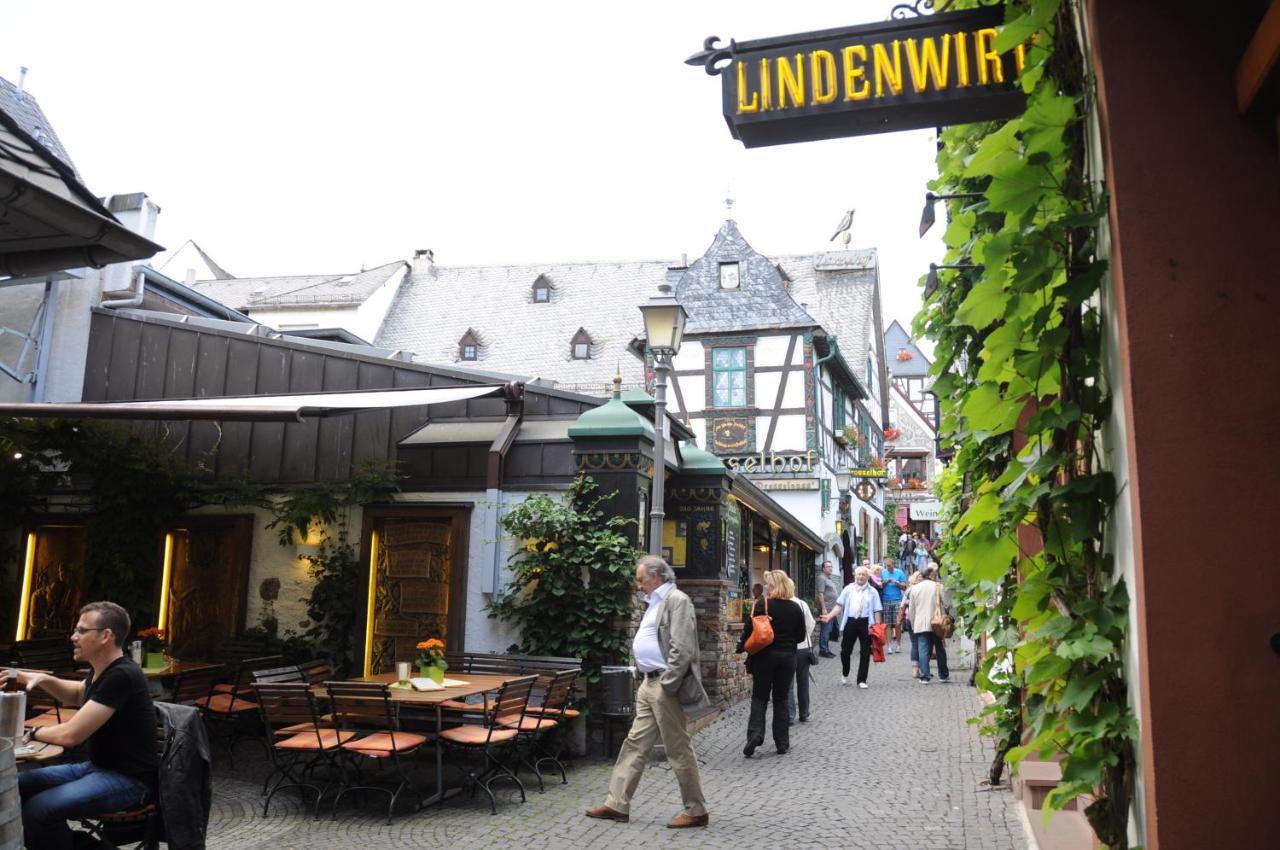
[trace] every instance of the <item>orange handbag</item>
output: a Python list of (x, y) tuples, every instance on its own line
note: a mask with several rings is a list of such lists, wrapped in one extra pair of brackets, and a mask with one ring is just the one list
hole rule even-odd
[(748, 654), (753, 655), (764, 649), (768, 648), (773, 643), (775, 638), (770, 617), (767, 612), (768, 596), (764, 600), (764, 614), (751, 617), (752, 632), (743, 646)]

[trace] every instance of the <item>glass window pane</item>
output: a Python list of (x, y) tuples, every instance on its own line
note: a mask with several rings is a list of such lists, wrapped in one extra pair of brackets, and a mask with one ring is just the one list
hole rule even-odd
[(746, 362), (745, 357), (745, 349), (738, 348), (740, 349), (732, 349), (733, 365), (737, 368), (741, 368), (745, 369)]
[(713, 349), (713, 368), (718, 369), (726, 368), (729, 364), (729, 349)]

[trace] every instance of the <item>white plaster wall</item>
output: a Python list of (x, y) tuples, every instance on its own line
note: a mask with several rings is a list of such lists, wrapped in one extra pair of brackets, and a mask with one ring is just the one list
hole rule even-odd
[(316, 309), (248, 309), (244, 311), (254, 319), (273, 328), (285, 330), (310, 327), (323, 328), (344, 328), (368, 341), (368, 330), (360, 322), (357, 307), (353, 305), (349, 307)]
[(761, 409), (769, 409), (773, 407), (781, 380), (782, 374), (778, 372), (756, 372), (755, 377), (755, 404)]
[(374, 342), (409, 267), (405, 264), (389, 276), (387, 280), (374, 291), (357, 309), (356, 321), (367, 333), (352, 330), (368, 342)]
[(816, 490), (809, 491), (769, 491), (768, 495), (777, 503), (808, 528), (816, 533), (822, 533), (823, 519), (821, 512), (820, 492)]
[(707, 421), (703, 419), (690, 420), (689, 426), (696, 434), (696, 442), (698, 446), (705, 450), (710, 450), (710, 446), (707, 439)]
[(82, 397), (92, 307), (100, 300), (103, 273), (112, 267), (100, 270), (79, 270), (85, 275), (82, 280), (65, 281), (59, 284), (56, 313), (54, 318), (53, 339), (44, 393), (39, 400), (46, 402), (69, 402), (80, 401)]
[(789, 408), (803, 408), (805, 404), (805, 385), (804, 374), (800, 372), (793, 372), (788, 375), (787, 384), (783, 394), (782, 407)]
[[(778, 418), (778, 423), (775, 430), (772, 451), (805, 451), (807, 447), (806, 442), (807, 434), (805, 426), (805, 417), (801, 414), (788, 414)], [(758, 444), (762, 446), (764, 434), (758, 431)], [(761, 421), (767, 424), (768, 418), (761, 418)]]
[(679, 352), (673, 359), (673, 368), (677, 370), (703, 370), (705, 366), (705, 358), (703, 342), (695, 340), (685, 340), (682, 344)]
[(782, 365), (786, 360), (786, 354), (791, 335), (779, 335), (777, 336), (763, 336), (758, 338), (755, 347), (754, 362), (756, 367)]
[[(704, 379), (702, 375), (694, 376), (677, 376), (673, 374), (669, 376), (669, 381), (679, 381), (681, 397), (684, 403), (686, 413), (700, 412), (705, 409), (705, 396)], [(668, 397), (668, 404), (674, 407), (676, 403), (676, 396), (673, 388), (669, 388)]]

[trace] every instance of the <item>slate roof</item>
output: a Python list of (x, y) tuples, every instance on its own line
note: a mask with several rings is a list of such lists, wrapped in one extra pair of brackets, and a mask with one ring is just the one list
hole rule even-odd
[(863, 372), (867, 355), (874, 340), (874, 309), (878, 279), (878, 255), (875, 248), (811, 255), (785, 255), (774, 258), (789, 279), (790, 296), (807, 310), (828, 334), (836, 336), (843, 355), (860, 380), (865, 383)]
[(20, 91), (16, 85), (0, 77), (0, 110), (6, 113), (19, 124), (21, 128), (43, 146), (46, 150), (57, 158), (79, 176), (69, 155), (35, 98), (28, 92)]
[[(679, 279), (675, 287), (675, 295), (689, 313), (685, 331), (687, 335), (770, 329), (817, 327), (818, 321), (801, 307), (787, 290), (782, 273), (773, 261), (754, 250), (745, 240), (734, 221), (728, 220), (723, 224), (704, 255), (692, 263)], [(721, 264), (737, 262), (739, 269), (739, 285), (737, 289), (723, 289), (720, 283)]]
[(356, 273), (250, 278), (236, 278), (196, 281), (191, 288), (239, 310), (264, 311), (295, 308), (358, 306), (407, 263), (399, 260)]
[[(643, 385), (643, 363), (627, 350), (629, 341), (644, 334), (639, 306), (667, 279), (668, 261), (584, 262), (495, 266), (441, 266), (419, 257), (391, 307), (375, 342), (379, 346), (416, 352), (418, 362), (470, 366), (459, 359), (458, 342), (469, 328), (474, 330), (479, 344), (475, 366), (556, 381), (559, 388), (598, 396), (610, 394), (612, 377), (619, 370), (627, 387)], [(572, 359), (571, 340), (581, 326), (592, 337), (591, 359)], [(533, 283), (542, 275), (552, 284), (550, 301), (537, 304), (533, 299)]]
[[(932, 361), (914, 344), (906, 330), (894, 319), (885, 332), (885, 351), (891, 376), (903, 378), (926, 377)], [(906, 360), (898, 360), (898, 354), (901, 350), (911, 353), (911, 358)]]

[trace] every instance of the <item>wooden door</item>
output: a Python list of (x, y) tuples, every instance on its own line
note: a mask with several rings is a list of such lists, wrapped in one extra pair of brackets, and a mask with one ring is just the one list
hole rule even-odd
[(41, 523), (30, 528), (28, 542), (34, 548), (31, 554), (32, 568), (22, 635), (23, 639), (68, 638), (77, 620), (79, 609), (85, 602), (85, 557), (87, 530), (83, 524)]
[(217, 658), (223, 641), (238, 635), (244, 628), (248, 573), (252, 539), (252, 517), (246, 516), (186, 518), (171, 529), (172, 541), (167, 627), (172, 654), (177, 658), (192, 660), (212, 660)]
[(371, 628), (366, 612), (366, 668), (369, 673), (390, 672), (397, 661), (412, 661), (418, 654), (417, 643), (428, 638), (441, 638), (450, 652), (464, 650), (467, 533), (466, 509), (400, 508), (368, 510), (365, 517), (370, 588), (368, 607), (373, 615)]

